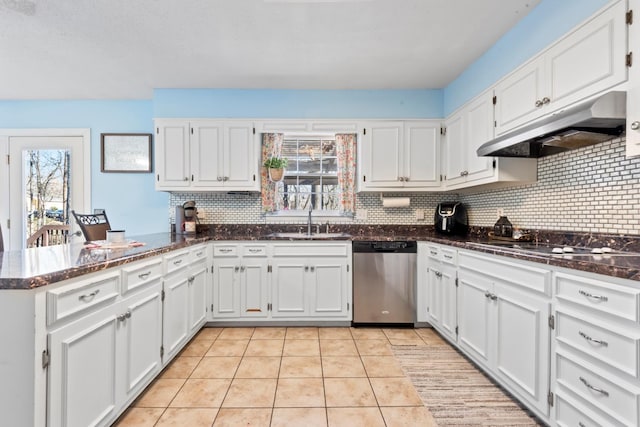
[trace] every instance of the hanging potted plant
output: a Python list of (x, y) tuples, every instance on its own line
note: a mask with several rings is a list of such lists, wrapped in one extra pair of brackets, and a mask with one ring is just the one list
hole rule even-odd
[(270, 157), (265, 160), (264, 165), (268, 170), (268, 176), (270, 181), (275, 182), (279, 182), (283, 180), (285, 167), (287, 166), (288, 162), (286, 158), (276, 157)]

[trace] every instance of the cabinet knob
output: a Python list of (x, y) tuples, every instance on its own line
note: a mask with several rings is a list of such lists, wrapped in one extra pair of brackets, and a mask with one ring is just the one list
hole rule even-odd
[(218, 176), (217, 179), (217, 181), (222, 181), (223, 180), (221, 176)]
[(540, 107), (544, 104), (543, 103), (541, 100), (536, 100), (535, 103), (535, 107), (539, 108)]
[(184, 177), (183, 181), (189, 181), (189, 178), (188, 177)]
[(223, 181), (228, 181), (229, 177), (225, 176), (224, 178), (223, 176)]
[(406, 183), (407, 182), (409, 181), (409, 177), (406, 177), (404, 178)]
[(545, 96), (542, 100), (542, 102), (545, 106), (546, 105), (550, 103), (550, 98), (546, 97)]
[(633, 121), (630, 126), (631, 130), (639, 130), (640, 128), (640, 121)]

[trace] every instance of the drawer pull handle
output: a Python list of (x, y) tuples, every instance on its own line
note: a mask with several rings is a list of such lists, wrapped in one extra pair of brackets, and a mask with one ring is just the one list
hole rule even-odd
[(261, 251), (261, 249), (249, 249), (249, 252), (252, 253), (260, 253)]
[(262, 310), (257, 308), (253, 309), (248, 309), (244, 310), (247, 312), (262, 312)]
[(595, 295), (592, 294), (582, 290), (581, 291), (580, 289), (579, 294), (584, 296), (588, 298), (596, 299), (602, 301), (608, 301), (608, 297), (607, 296)]
[(609, 396), (609, 392), (605, 391), (605, 390), (592, 386), (585, 378), (581, 377), (579, 377), (580, 380), (586, 387), (607, 397)]
[(149, 272), (139, 274), (138, 277), (143, 280), (147, 279), (150, 276), (151, 272), (152, 271), (147, 271)]
[(442, 277), (442, 273), (438, 271), (434, 271), (434, 273), (437, 278), (441, 278)]
[(232, 251), (232, 249), (228, 248), (222, 248), (218, 250), (222, 253), (228, 253)]
[(578, 426), (581, 427), (586, 427), (586, 425), (584, 423), (580, 422), (578, 422)]
[(608, 342), (600, 340), (597, 340), (592, 338), (583, 332), (581, 331), (579, 331), (579, 335), (585, 339), (586, 340), (603, 346), (606, 347), (608, 346)]
[(184, 261), (181, 259), (177, 260), (176, 260), (172, 263), (177, 266), (178, 265), (179, 265)]
[(200, 251), (196, 253), (196, 256), (200, 257), (201, 255), (202, 257), (203, 253), (204, 252)]
[(431, 255), (435, 256), (439, 253), (437, 251), (430, 251)]
[(454, 256), (445, 254), (444, 257), (444, 258), (449, 259), (453, 259), (453, 257)]
[(89, 294), (87, 294), (79, 296), (79, 300), (84, 301), (82, 302), (87, 302), (87, 300), (91, 300), (92, 299), (98, 294), (100, 290), (98, 289), (97, 289)]

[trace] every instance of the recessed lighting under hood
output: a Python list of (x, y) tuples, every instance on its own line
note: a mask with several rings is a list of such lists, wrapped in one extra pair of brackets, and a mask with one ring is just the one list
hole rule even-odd
[(613, 91), (583, 103), (572, 106), (501, 136), (480, 146), (476, 152), (480, 156), (515, 157), (527, 157), (532, 158), (541, 157), (606, 141), (622, 134), (624, 130), (626, 119), (626, 92)]

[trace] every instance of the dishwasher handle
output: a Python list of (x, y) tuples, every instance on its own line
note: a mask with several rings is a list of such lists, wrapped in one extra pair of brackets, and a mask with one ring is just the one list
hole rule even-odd
[(353, 252), (381, 253), (417, 253), (417, 245), (415, 241), (362, 241), (353, 243)]

